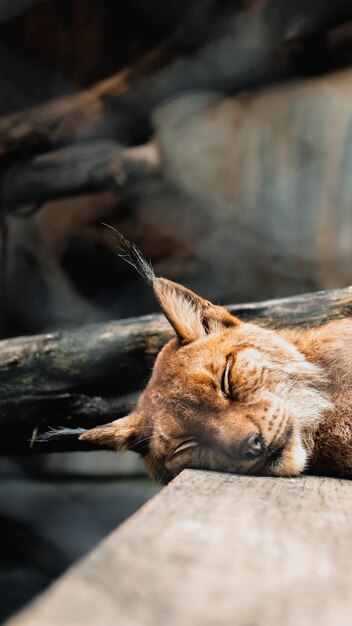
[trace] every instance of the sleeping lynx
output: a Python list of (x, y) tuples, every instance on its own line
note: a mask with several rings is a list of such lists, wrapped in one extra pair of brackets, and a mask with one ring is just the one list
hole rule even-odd
[(155, 277), (152, 269), (135, 246), (117, 234), (124, 258), (136, 268), (153, 287), (157, 300), (175, 332), (175, 337), (161, 351), (156, 360), (151, 378), (134, 411), (126, 417), (101, 427), (86, 431), (80, 437), (118, 450), (129, 449), (137, 451), (144, 459), (148, 472), (157, 481), (166, 483), (185, 467), (277, 476), (294, 476), (306, 471), (350, 476), (352, 465), (352, 320), (347, 319), (331, 322), (317, 328), (269, 330), (239, 320), (223, 308), (203, 299), (182, 286), (163, 278)]

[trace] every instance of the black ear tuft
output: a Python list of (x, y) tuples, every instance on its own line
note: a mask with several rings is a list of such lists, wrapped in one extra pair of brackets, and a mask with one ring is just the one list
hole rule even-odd
[(49, 428), (49, 430), (43, 433), (36, 435), (35, 439), (35, 443), (39, 442), (41, 443), (54, 440), (60, 439), (63, 437), (78, 437), (88, 430), (80, 427), (77, 428), (59, 427), (57, 428)]
[(118, 231), (113, 227), (105, 223), (102, 224), (114, 231), (118, 250), (118, 255), (136, 269), (136, 270), (148, 284), (152, 284), (155, 278), (155, 274), (151, 265), (143, 256), (141, 252), (134, 243), (129, 241)]
[(167, 279), (155, 276), (152, 266), (146, 260), (136, 245), (130, 242), (118, 231), (110, 225), (102, 223), (115, 233), (119, 256), (135, 268), (148, 284), (152, 285), (157, 299), (166, 317), (173, 327), (180, 341), (186, 343), (202, 337), (208, 334), (220, 332), (225, 329), (239, 324), (239, 320), (231, 315), (227, 310), (222, 307), (214, 305), (210, 302), (202, 298), (185, 287)]

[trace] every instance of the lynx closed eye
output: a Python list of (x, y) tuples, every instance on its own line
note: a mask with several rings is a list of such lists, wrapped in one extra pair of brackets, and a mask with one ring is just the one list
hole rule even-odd
[(230, 399), (232, 397), (230, 384), (229, 379), (229, 375), (231, 364), (229, 360), (226, 363), (226, 365), (222, 375), (221, 382), (221, 389), (224, 396)]

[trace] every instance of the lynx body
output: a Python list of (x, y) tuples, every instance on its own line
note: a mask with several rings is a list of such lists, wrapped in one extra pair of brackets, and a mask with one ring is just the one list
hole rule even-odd
[(306, 470), (313, 472), (347, 476), (352, 474), (352, 320), (346, 319), (330, 322), (317, 328), (270, 330), (239, 320), (223, 308), (212, 304), (182, 286), (163, 278), (157, 278), (138, 250), (118, 234), (124, 256), (151, 284), (163, 311), (175, 331), (175, 337), (160, 352), (156, 360), (151, 378), (134, 411), (126, 417), (101, 427), (86, 431), (80, 437), (118, 450), (127, 449), (135, 450), (143, 457), (147, 470), (155, 480), (164, 484), (185, 468), (203, 468), (223, 471), (280, 476), (295, 476)]

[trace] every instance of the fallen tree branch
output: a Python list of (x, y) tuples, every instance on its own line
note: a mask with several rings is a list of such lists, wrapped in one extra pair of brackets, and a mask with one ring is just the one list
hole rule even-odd
[(141, 179), (158, 174), (161, 168), (161, 156), (157, 142), (150, 142), (143, 145), (124, 149), (115, 142), (111, 141), (95, 141), (80, 144), (36, 157), (28, 163), (13, 168), (5, 175), (3, 186), (7, 212), (11, 214), (24, 214), (31, 213), (40, 208), (42, 204), (51, 200), (84, 193), (95, 192), (108, 189), (115, 190), (125, 189)]
[[(49, 444), (30, 444), (38, 433), (51, 427), (66, 426), (93, 426), (118, 418), (130, 410), (135, 399), (125, 395), (140, 391), (148, 379), (157, 352), (173, 334), (162, 315), (151, 315), (138, 318), (87, 326), (70, 331), (0, 341), (0, 382), (1, 388), (0, 411), (0, 453), (22, 451), (46, 451)], [(287, 298), (228, 307), (231, 311), (242, 319), (273, 327), (305, 325), (317, 325), (325, 321), (352, 315), (352, 287), (301, 295)], [(81, 449), (82, 445), (77, 440), (63, 443), (59, 441), (51, 443), (49, 449)]]
[[(102, 81), (85, 90), (66, 97), (56, 99), (46, 104), (7, 116), (0, 119), (0, 163), (3, 168), (20, 159), (22, 160), (73, 139), (85, 138), (85, 131), (89, 133), (92, 125), (95, 129), (99, 123), (106, 123), (107, 127), (106, 137), (112, 137), (114, 133), (109, 123), (118, 123), (118, 115), (114, 109), (114, 116), (110, 116), (109, 101), (121, 96), (130, 90), (137, 81), (148, 76), (168, 63), (180, 54), (179, 46), (172, 40), (166, 40), (163, 44), (147, 53), (133, 65)], [(127, 109), (122, 111), (123, 115), (122, 126), (127, 124), (125, 115), (129, 113)], [(131, 121), (136, 125), (136, 110)], [(105, 137), (103, 132), (101, 138)]]

